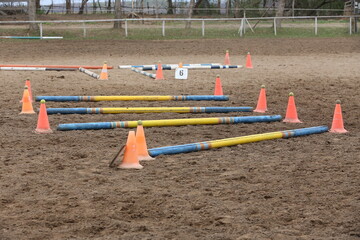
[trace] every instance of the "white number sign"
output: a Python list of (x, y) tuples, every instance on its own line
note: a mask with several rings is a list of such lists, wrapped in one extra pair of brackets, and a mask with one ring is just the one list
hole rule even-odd
[(175, 79), (187, 79), (188, 77), (188, 69), (184, 68), (176, 68), (175, 73)]

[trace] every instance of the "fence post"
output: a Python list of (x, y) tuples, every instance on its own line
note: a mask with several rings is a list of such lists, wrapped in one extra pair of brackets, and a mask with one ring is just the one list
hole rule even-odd
[(85, 24), (87, 23), (83, 22), (83, 38), (86, 38), (86, 28)]
[(316, 20), (318, 20), (316, 16), (315, 18), (315, 35), (319, 34), (318, 33), (318, 21)]
[(352, 17), (349, 17), (349, 34), (352, 35)]
[(44, 38), (43, 37), (43, 29), (42, 24), (41, 22), (39, 27), (40, 29), (40, 39)]
[(205, 35), (205, 22), (206, 21), (202, 20), (202, 37), (206, 36)]
[(244, 18), (243, 19), (242, 17), (240, 26), (239, 31), (240, 37), (244, 36), (243, 35), (243, 32)]
[(277, 35), (277, 31), (276, 27), (277, 29), (276, 24), (276, 17), (274, 17), (274, 24), (273, 22), (274, 29), (274, 33), (275, 37)]
[(128, 37), (128, 31), (127, 20), (125, 20), (125, 36)]
[(162, 36), (165, 37), (165, 20), (163, 20), (162, 23)]

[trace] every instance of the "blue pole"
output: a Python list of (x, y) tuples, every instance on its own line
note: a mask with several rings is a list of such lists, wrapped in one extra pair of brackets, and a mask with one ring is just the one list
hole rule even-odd
[[(205, 150), (217, 147), (221, 147), (222, 142), (226, 142), (228, 144), (223, 144), (223, 146), (228, 146), (254, 142), (279, 138), (286, 138), (302, 136), (313, 134), (323, 133), (328, 131), (328, 126), (318, 126), (316, 127), (304, 128), (284, 131), (261, 134), (252, 135), (243, 137), (223, 139), (210, 141), (187, 144), (183, 145), (179, 145), (171, 146), (149, 149), (149, 156), (154, 157), (161, 155), (168, 155), (173, 154), (193, 152), (198, 151)], [(217, 144), (219, 146), (213, 146)]]
[[(131, 128), (137, 126), (136, 121), (119, 121), (117, 122), (101, 122), (81, 123), (59, 124), (57, 130), (63, 131), (76, 130), (94, 130), (103, 129), (126, 128)], [(279, 121), (283, 118), (279, 115), (273, 115), (271, 116), (255, 116), (233, 117), (226, 117), (212, 118), (217, 120), (217, 124), (233, 124), (244, 123), (267, 122)], [(194, 125), (213, 124), (211, 123), (192, 123), (189, 121), (194, 120), (202, 119), (209, 120), (205, 118), (195, 118), (193, 119), (177, 119), (155, 120), (143, 120), (142, 123), (144, 127), (148, 127), (175, 126)], [(183, 121), (181, 125), (179, 124), (169, 125), (166, 123), (177, 122), (175, 121)], [(154, 121), (161, 121), (161, 123), (154, 123)]]

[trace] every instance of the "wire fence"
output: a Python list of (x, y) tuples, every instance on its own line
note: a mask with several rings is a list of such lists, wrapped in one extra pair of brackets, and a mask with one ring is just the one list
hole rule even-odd
[[(28, 28), (29, 24), (35, 24), (40, 28), (36, 33), (40, 39), (60, 35), (68, 39), (88, 38), (99, 39), (176, 39), (209, 38), (231, 38), (265, 36), (288, 36), (292, 37), (321, 36), (342, 36), (358, 34), (357, 27), (360, 15), (352, 16), (335, 16), (289, 17), (238, 18), (154, 18), (132, 19), (114, 19), (92, 20), (68, 20), (46, 21), (0, 21), (0, 38), (5, 38), (5, 36), (12, 36), (12, 38), (29, 36)], [(121, 29), (114, 28), (114, 22), (121, 23)]]

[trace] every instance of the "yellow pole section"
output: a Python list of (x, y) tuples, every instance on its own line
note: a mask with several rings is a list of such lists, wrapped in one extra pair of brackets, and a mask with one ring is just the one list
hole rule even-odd
[(283, 136), (282, 132), (275, 132), (271, 133), (260, 134), (245, 136), (241, 137), (231, 138), (220, 140), (209, 141), (208, 143), (210, 144), (212, 148), (218, 148), (223, 147), (249, 143), (267, 140), (282, 138)]
[(191, 111), (189, 107), (172, 107), (168, 108), (164, 107), (151, 107), (147, 108), (136, 107), (132, 108), (102, 108), (102, 113), (107, 114), (126, 113), (154, 113), (169, 112), (184, 113), (188, 113)]
[[(170, 126), (174, 126), (193, 125), (205, 125), (207, 124), (212, 125), (217, 124), (222, 122), (220, 118), (204, 118), (202, 119), (179, 119), (159, 120), (143, 120), (141, 124), (145, 127)], [(128, 125), (128, 127), (137, 127), (138, 123), (138, 121), (127, 121)]]
[(94, 96), (93, 99), (93, 101), (168, 101), (173, 99), (173, 96)]

